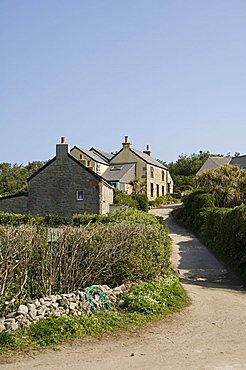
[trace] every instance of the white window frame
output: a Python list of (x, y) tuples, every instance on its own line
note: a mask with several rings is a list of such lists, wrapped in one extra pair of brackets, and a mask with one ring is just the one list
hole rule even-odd
[(82, 191), (77, 191), (76, 193), (76, 197), (77, 201), (83, 201), (84, 199), (84, 191), (80, 190)]

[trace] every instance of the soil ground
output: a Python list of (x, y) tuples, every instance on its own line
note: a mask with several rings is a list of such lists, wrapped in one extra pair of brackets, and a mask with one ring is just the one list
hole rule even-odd
[(16, 357), (8, 363), (0, 365), (1, 370), (24, 370), (28, 369), (47, 370), (76, 370), (80, 369), (89, 370), (95, 369), (108, 370), (139, 369), (137, 370), (154, 369), (221, 369), (225, 370), (246, 369), (246, 296), (242, 281), (214, 257), (191, 233), (175, 224), (169, 216), (170, 212), (174, 206), (168, 206), (151, 212), (166, 218), (170, 234), (173, 240), (173, 246), (172, 261), (179, 274), (184, 287), (191, 299), (192, 305), (180, 313), (169, 316), (165, 320), (152, 323), (141, 329), (128, 333), (95, 339), (87, 338), (77, 342), (60, 346), (58, 351), (49, 350), (40, 353)]

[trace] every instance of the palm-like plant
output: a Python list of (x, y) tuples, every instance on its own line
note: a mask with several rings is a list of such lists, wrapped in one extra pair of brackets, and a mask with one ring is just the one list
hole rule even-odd
[(233, 207), (245, 203), (246, 197), (246, 171), (241, 170), (239, 166), (228, 165), (224, 165), (214, 170), (208, 170), (203, 173), (197, 177), (197, 185), (202, 188), (210, 192), (214, 195), (216, 200), (217, 206), (222, 207)]

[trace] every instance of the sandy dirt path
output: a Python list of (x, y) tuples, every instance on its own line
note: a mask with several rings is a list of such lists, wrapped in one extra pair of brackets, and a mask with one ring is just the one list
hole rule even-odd
[(105, 337), (99, 340), (88, 338), (72, 344), (67, 344), (59, 347), (59, 351), (55, 352), (51, 350), (36, 354), (15, 358), (12, 363), (0, 364), (1, 370), (24, 370), (28, 369), (47, 370), (67, 370), (90, 369), (110, 370), (137, 369), (141, 370), (150, 369), (224, 369), (222, 370), (246, 369), (246, 296), (241, 280), (226, 269), (194, 236), (184, 229), (174, 224), (169, 215), (173, 205), (152, 212), (166, 218), (168, 227), (173, 241), (173, 250), (172, 259), (175, 267), (179, 270), (180, 278), (192, 301), (192, 305), (180, 313), (170, 316), (164, 320), (153, 323), (140, 330), (111, 337)]

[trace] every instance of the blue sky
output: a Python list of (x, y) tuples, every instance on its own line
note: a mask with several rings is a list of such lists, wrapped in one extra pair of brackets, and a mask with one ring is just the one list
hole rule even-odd
[(246, 153), (246, 0), (241, 0), (35, 0), (0, 0), (0, 162), (23, 163), (34, 160), (46, 160), (54, 156), (55, 146), (61, 136), (65, 136), (70, 145), (79, 145), (86, 148), (93, 146), (108, 151), (120, 149), (124, 135), (128, 135), (135, 148), (143, 151), (149, 143), (155, 157), (168, 162), (175, 161), (182, 152), (188, 154), (202, 150), (224, 154), (237, 152)]

